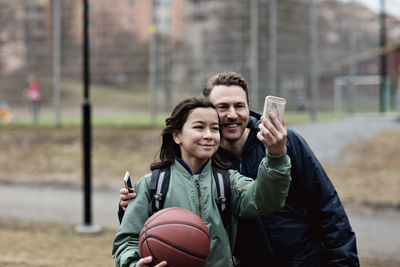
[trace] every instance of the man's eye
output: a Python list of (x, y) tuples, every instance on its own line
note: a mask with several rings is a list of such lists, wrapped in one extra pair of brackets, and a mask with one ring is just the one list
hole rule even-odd
[(224, 106), (217, 106), (217, 108), (216, 106), (217, 110), (224, 110), (228, 107)]

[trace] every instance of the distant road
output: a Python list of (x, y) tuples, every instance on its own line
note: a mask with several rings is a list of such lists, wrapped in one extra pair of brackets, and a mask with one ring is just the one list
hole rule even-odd
[(325, 160), (329, 162), (334, 162), (344, 146), (350, 142), (370, 136), (371, 136), (385, 129), (393, 129), (400, 130), (400, 122), (396, 120), (396, 116), (383, 116), (376, 115), (372, 116), (355, 116), (338, 120), (330, 121), (326, 121), (295, 125), (290, 125), (287, 127), (294, 129), (304, 137), (314, 152), (320, 160)]
[[(0, 217), (9, 217), (34, 220), (39, 221), (60, 222), (75, 223), (79, 224), (83, 222), (83, 193), (79, 185), (67, 185), (63, 186), (57, 185), (36, 185), (33, 183), (15, 184), (5, 183), (0, 183)], [(117, 215), (117, 211), (119, 198), (119, 191), (120, 187), (115, 186), (113, 187), (101, 188), (97, 187), (93, 188), (92, 201), (92, 219), (93, 223), (108, 227), (118, 227), (119, 223)]]

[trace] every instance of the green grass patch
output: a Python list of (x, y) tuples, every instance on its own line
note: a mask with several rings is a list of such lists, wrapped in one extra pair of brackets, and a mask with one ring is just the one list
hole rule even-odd
[[(149, 113), (140, 113), (130, 112), (130, 115), (97, 115), (92, 110), (91, 122), (94, 127), (132, 127), (136, 128), (157, 127), (163, 127), (165, 124), (165, 119), (170, 115), (167, 113), (160, 113), (156, 115), (155, 122), (154, 124)], [(3, 127), (28, 127), (32, 126), (37, 127), (51, 127), (56, 126), (56, 122), (55, 115), (48, 112), (41, 115), (38, 124), (33, 124), (31, 116), (28, 114), (23, 116), (19, 116), (14, 122), (8, 125), (3, 125)], [(288, 125), (295, 124), (307, 123), (312, 121), (310, 113), (304, 112), (288, 112), (284, 115)], [(61, 119), (61, 126), (66, 127), (77, 127), (81, 125), (83, 119), (81, 114), (76, 115), (62, 116)], [(320, 112), (317, 116), (317, 121), (323, 121), (339, 119), (349, 115), (343, 114), (338, 114), (326, 112)]]
[[(95, 127), (111, 127), (109, 128), (118, 127), (144, 128), (153, 127), (163, 127), (165, 124), (165, 120), (168, 115), (166, 114), (158, 114), (153, 123), (153, 120), (149, 114), (136, 114), (138, 115), (126, 116), (91, 116), (91, 124)], [(50, 116), (41, 116), (39, 122), (36, 124), (33, 123), (31, 117), (28, 116), (20, 117), (15, 121), (7, 125), (1, 125), (2, 127), (7, 128), (30, 127), (41, 127), (45, 128), (57, 126), (55, 117)], [(61, 127), (78, 127), (82, 125), (83, 120), (83, 116), (63, 116), (61, 119)]]
[[(302, 112), (288, 111), (286, 112), (285, 113), (285, 118), (288, 125), (292, 124), (296, 124), (307, 123), (312, 121), (311, 113), (309, 112)], [(318, 112), (317, 115), (317, 121), (323, 121), (339, 119), (348, 116), (348, 114), (337, 114), (333, 112)]]

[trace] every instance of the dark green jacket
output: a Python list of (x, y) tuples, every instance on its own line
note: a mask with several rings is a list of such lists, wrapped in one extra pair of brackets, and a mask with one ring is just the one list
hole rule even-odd
[[(200, 216), (206, 224), (210, 233), (210, 251), (204, 266), (232, 266), (232, 251), (230, 242), (234, 242), (236, 234), (237, 222), (237, 217), (249, 217), (272, 212), (283, 207), (290, 183), (290, 170), (291, 166), (289, 157), (285, 153), (280, 156), (267, 155), (260, 165), (256, 182), (236, 171), (230, 170), (232, 217), (232, 230), (230, 238), (225, 230), (216, 204), (214, 200), (217, 196), (217, 191), (212, 171), (211, 161), (208, 162), (200, 174), (191, 175), (177, 160), (171, 167), (170, 184), (163, 208), (178, 206), (188, 209)], [(139, 242), (138, 235), (148, 217), (148, 206), (151, 199), (149, 187), (152, 174), (148, 174), (141, 178), (135, 188), (138, 196), (130, 202), (114, 240), (112, 253), (116, 266), (134, 266), (140, 258), (138, 246)], [(200, 184), (200, 201), (199, 201), (196, 184)]]

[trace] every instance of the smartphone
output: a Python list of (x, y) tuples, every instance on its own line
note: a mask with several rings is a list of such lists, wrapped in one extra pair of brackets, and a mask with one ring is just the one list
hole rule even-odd
[(127, 190), (128, 188), (129, 193), (133, 193), (134, 189), (133, 191), (133, 188), (130, 177), (130, 174), (127, 170), (124, 177), (124, 185)]
[(286, 99), (280, 97), (272, 96), (266, 96), (264, 105), (263, 116), (269, 120), (270, 120), (269, 115), (268, 117), (269, 112), (274, 112), (278, 119), (282, 124), (284, 117), (285, 106), (286, 104)]

